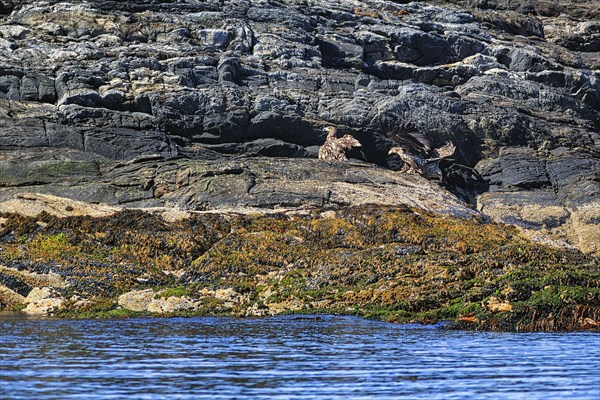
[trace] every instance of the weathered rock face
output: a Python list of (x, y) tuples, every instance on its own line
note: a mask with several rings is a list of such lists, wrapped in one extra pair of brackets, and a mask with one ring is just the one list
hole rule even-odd
[(141, 290), (128, 292), (119, 296), (118, 301), (119, 306), (130, 311), (155, 313), (164, 314), (182, 312), (192, 312), (201, 310), (203, 303), (210, 299), (219, 302), (219, 308), (230, 310), (235, 306), (244, 301), (249, 301), (248, 296), (244, 296), (231, 289), (222, 289), (212, 290), (204, 288), (195, 297), (185, 296), (165, 296), (164, 292), (158, 292), (151, 289)]
[(129, 310), (136, 311), (146, 311), (151, 302), (153, 301), (157, 293), (151, 289), (147, 289), (145, 290), (128, 292), (121, 295), (118, 299), (118, 304), (122, 307)]
[[(250, 158), (223, 159), (208, 161), (193, 161), (185, 159), (166, 160), (159, 157), (136, 160), (103, 168), (88, 176), (80, 176), (76, 186), (70, 176), (55, 177), (52, 181), (41, 184), (30, 178), (38, 175), (31, 172), (37, 164), (31, 162), (30, 167), (12, 174), (13, 179), (20, 179), (27, 188), (47, 195), (22, 194), (23, 186), (0, 189), (0, 213), (16, 212), (27, 215), (37, 215), (43, 211), (62, 216), (89, 215), (111, 215), (116, 209), (110, 206), (84, 205), (79, 202), (69, 202), (55, 196), (76, 197), (85, 201), (139, 207), (175, 207), (186, 210), (229, 210), (289, 209), (311, 207), (335, 208), (341, 206), (370, 204), (393, 205), (406, 205), (440, 213), (466, 217), (475, 215), (474, 211), (449, 192), (420, 176), (404, 174), (359, 162), (339, 163), (326, 163), (316, 159)], [(63, 161), (48, 161), (45, 165), (63, 169)], [(76, 168), (85, 162), (71, 164)]]
[[(7, 200), (19, 192), (43, 192), (87, 201), (136, 206), (178, 205), (196, 209), (231, 207), (320, 206), (332, 201), (356, 205), (363, 190), (374, 203), (407, 191), (407, 204), (417, 204), (409, 178), (394, 178), (381, 168), (399, 168), (399, 159), (386, 155), (394, 143), (387, 136), (392, 132), (419, 131), (438, 146), (449, 140), (457, 144), (456, 164), (444, 165), (446, 184), (453, 192), (472, 202), (489, 187), (490, 193), (477, 200), (483, 212), (505, 222), (520, 220), (531, 229), (543, 225), (527, 217), (522, 207), (557, 207), (562, 210), (553, 221), (571, 238), (576, 225), (595, 233), (600, 215), (587, 212), (582, 226), (573, 217), (582, 210), (594, 210), (600, 201), (599, 155), (600, 137), (600, 15), (597, 2), (505, 1), (442, 1), (402, 4), (396, 1), (199, 1), (38, 1), (2, 2), (0, 30), (0, 198)], [(362, 141), (365, 166), (332, 166), (299, 158), (312, 158), (325, 138), (321, 127), (332, 124)], [(441, 210), (454, 207), (456, 200), (442, 190), (423, 182), (421, 196), (449, 201)], [(351, 180), (353, 194), (340, 195), (339, 183)], [(515, 196), (527, 196), (528, 202), (514, 202)], [(230, 154), (254, 155), (240, 160)], [(382, 191), (379, 200), (372, 192)]]
[(24, 303), (28, 305), (25, 307), (24, 312), (31, 315), (45, 315), (52, 314), (61, 309), (65, 303), (65, 299), (60, 296), (53, 288), (47, 287), (34, 287), (32, 290), (24, 300)]

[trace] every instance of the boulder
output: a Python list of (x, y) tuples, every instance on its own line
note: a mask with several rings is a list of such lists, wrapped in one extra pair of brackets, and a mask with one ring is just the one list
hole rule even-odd
[(363, 47), (355, 43), (343, 39), (339, 39), (326, 36), (317, 36), (317, 44), (321, 53), (323, 61), (323, 66), (330, 67), (355, 68), (359, 69), (362, 67), (363, 57)]
[(34, 287), (24, 300), (27, 305), (23, 311), (27, 314), (34, 315), (50, 315), (61, 309), (66, 301), (55, 289), (48, 287)]
[(44, 300), (49, 298), (56, 297), (56, 291), (49, 287), (34, 287), (31, 291), (27, 296), (24, 301), (27, 304), (37, 302), (41, 300)]
[(395, 58), (399, 61), (413, 64), (421, 66), (426, 65), (434, 65), (448, 63), (456, 61), (456, 56), (447, 40), (436, 33), (425, 32), (409, 28), (400, 28), (392, 34), (392, 44)]
[(29, 29), (19, 25), (4, 25), (0, 27), (0, 34), (4, 37), (11, 38), (19, 40), (23, 40), (33, 32)]
[(579, 24), (578, 25), (575, 32), (569, 32), (561, 38), (557, 39), (557, 43), (571, 50), (585, 52), (600, 52), (600, 24), (596, 21), (587, 21)]
[(528, 149), (509, 148), (503, 151), (497, 159), (489, 159), (483, 162), (479, 163), (476, 167), (480, 174), (488, 182), (491, 191), (502, 189), (515, 188), (531, 189), (536, 188), (549, 187), (551, 182), (546, 167), (546, 162), (543, 158), (534, 156)]
[(192, 311), (198, 309), (198, 303), (192, 299), (186, 296), (179, 297), (175, 296), (172, 296), (165, 299), (163, 298), (157, 298), (151, 301), (148, 305), (146, 311), (154, 313), (169, 313), (185, 311)]
[(225, 30), (221, 29), (201, 29), (196, 31), (196, 35), (200, 40), (203, 45), (213, 47), (218, 49), (226, 47), (229, 43), (231, 39), (231, 33)]
[(490, 217), (496, 222), (514, 225), (518, 227), (533, 240), (558, 247), (575, 247), (587, 253), (600, 254), (600, 248), (598, 238), (600, 234), (600, 225), (598, 221), (600, 217), (600, 197), (586, 198), (587, 202), (578, 206), (566, 205), (560, 201), (552, 190), (485, 193), (478, 198), (478, 209)]
[(63, 307), (66, 299), (60, 298), (48, 298), (37, 301), (29, 303), (27, 305), (23, 311), (27, 314), (32, 315), (52, 315)]
[(533, 51), (520, 48), (512, 48), (504, 54), (498, 56), (498, 60), (512, 71), (521, 72), (537, 72), (546, 71), (560, 68), (556, 65), (553, 65), (550, 61), (541, 55)]
[(142, 312), (147, 311), (150, 304), (152, 303), (156, 296), (156, 292), (151, 289), (147, 289), (145, 290), (133, 291), (125, 293), (119, 296), (118, 301), (119, 306), (125, 309), (133, 311)]
[(17, 292), (8, 287), (3, 284), (0, 284), (0, 307), (13, 307), (23, 305), (25, 297)]

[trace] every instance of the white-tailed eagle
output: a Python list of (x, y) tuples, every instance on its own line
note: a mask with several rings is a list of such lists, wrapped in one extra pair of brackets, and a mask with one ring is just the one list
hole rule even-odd
[(362, 146), (360, 142), (350, 135), (346, 134), (339, 138), (337, 136), (337, 128), (330, 126), (323, 129), (328, 134), (325, 142), (319, 149), (318, 158), (324, 160), (346, 161), (348, 160), (346, 152), (354, 148), (361, 148)]
[(452, 142), (446, 142), (443, 146), (433, 149), (427, 139), (422, 135), (414, 133), (401, 135), (393, 135), (391, 138), (399, 145), (389, 149), (388, 155), (397, 154), (404, 163), (402, 172), (416, 173), (430, 179), (442, 179), (442, 173), (438, 163), (443, 159), (453, 157), (456, 147)]

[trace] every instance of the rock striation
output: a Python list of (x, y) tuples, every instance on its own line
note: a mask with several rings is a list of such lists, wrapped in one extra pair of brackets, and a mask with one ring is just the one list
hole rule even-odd
[[(448, 190), (497, 221), (514, 224), (541, 237), (547, 236), (598, 253), (600, 186), (600, 9), (596, 1), (497, 0), (412, 2), (363, 0), (354, 2), (297, 0), (220, 2), (192, 0), (93, 1), (3, 1), (0, 10), (0, 200), (7, 201), (24, 192), (44, 193), (90, 202), (131, 207), (174, 206), (196, 210), (242, 207), (314, 207), (397, 202), (444, 212), (470, 213)], [(425, 134), (435, 147), (450, 141), (457, 145), (454, 163), (443, 164), (445, 189), (389, 170), (400, 170), (401, 160), (387, 152), (394, 144), (389, 134), (409, 131)], [(326, 140), (322, 128), (331, 125), (357, 138), (363, 146), (362, 162), (349, 165), (325, 164), (316, 160), (318, 146)]]

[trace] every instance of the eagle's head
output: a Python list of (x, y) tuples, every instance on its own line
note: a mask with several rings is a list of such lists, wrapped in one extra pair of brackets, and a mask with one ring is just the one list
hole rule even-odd
[(400, 147), (396, 146), (398, 147), (393, 147), (388, 151), (388, 155), (392, 155), (395, 154), (399, 156), (402, 161), (406, 164), (410, 165), (413, 169), (418, 168), (416, 163), (411, 154), (407, 152), (404, 148)]
[(331, 136), (335, 137), (337, 133), (337, 128), (336, 128), (332, 126), (328, 126), (322, 129), (326, 134), (327, 132), (328, 137), (332, 137)]
[(388, 155), (396, 154), (400, 156), (401, 158), (407, 155), (406, 151), (401, 147), (393, 147), (388, 151)]

